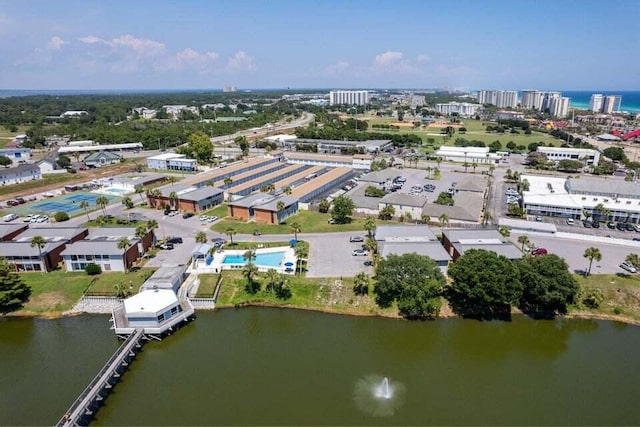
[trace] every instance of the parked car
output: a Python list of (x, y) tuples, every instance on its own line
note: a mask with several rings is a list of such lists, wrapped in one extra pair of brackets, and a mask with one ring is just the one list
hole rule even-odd
[(216, 216), (209, 216), (208, 220), (206, 221), (209, 222), (213, 222), (219, 219), (218, 218), (217, 216)]
[(636, 273), (637, 271), (637, 269), (631, 264), (625, 261), (620, 264), (620, 268), (621, 268), (631, 273)]
[(566, 221), (567, 225), (569, 225), (573, 226), (574, 224), (574, 219), (570, 218), (567, 218)]
[(592, 223), (592, 227), (596, 229), (600, 228), (600, 224), (599, 221), (593, 221)]
[(183, 241), (182, 237), (173, 237), (169, 239), (168, 238), (167, 243), (176, 244), (182, 244), (183, 242)]
[(222, 238), (213, 238), (212, 241), (214, 244), (214, 246), (219, 248), (220, 247), (226, 243), (226, 240)]
[(547, 249), (539, 247), (540, 248), (536, 248), (531, 251), (531, 254), (535, 256), (538, 255), (544, 255), (548, 253)]
[(625, 226), (625, 230), (628, 231), (636, 231), (636, 229), (634, 225), (630, 223), (626, 223)]
[(174, 210), (170, 211), (166, 214), (169, 216), (174, 216), (178, 214), (178, 212)]
[(210, 217), (207, 215), (201, 215), (199, 219), (201, 221), (207, 221)]
[(620, 223), (615, 224), (615, 228), (620, 231), (625, 231), (625, 225), (626, 224), (618, 222)]
[(182, 217), (185, 219), (186, 219), (190, 218), (194, 216), (194, 213), (190, 212), (186, 212), (188, 213), (184, 213)]
[(368, 253), (364, 250), (360, 249), (356, 249), (352, 251), (352, 256), (366, 256), (367, 254)]
[(541, 216), (536, 216), (535, 219), (535, 221), (540, 222), (544, 221), (543, 220)]
[(351, 242), (364, 242), (364, 238), (361, 236), (351, 236), (349, 240)]
[(584, 228), (592, 228), (593, 226), (591, 222), (591, 221), (584, 220), (583, 223)]
[(172, 250), (174, 247), (172, 243), (167, 242), (167, 243), (160, 244), (158, 247), (161, 249), (166, 250)]

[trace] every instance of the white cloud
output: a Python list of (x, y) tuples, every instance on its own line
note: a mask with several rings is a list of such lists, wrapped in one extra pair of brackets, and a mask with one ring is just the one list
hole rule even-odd
[(404, 56), (402, 52), (396, 51), (387, 51), (375, 56), (372, 71), (380, 73), (385, 73), (389, 72), (410, 74), (411, 73), (416, 73), (418, 70), (410, 61), (404, 60)]
[(89, 35), (89, 36), (78, 38), (78, 40), (84, 43), (91, 44), (100, 43), (107, 44), (109, 43), (105, 40), (92, 35)]
[(227, 69), (230, 71), (247, 71), (254, 70), (256, 67), (254, 59), (245, 52), (243, 51), (238, 51), (227, 61)]
[(348, 62), (344, 61), (338, 61), (337, 63), (328, 65), (324, 70), (324, 74), (332, 76), (337, 75), (342, 73), (348, 69), (349, 69), (350, 65)]
[(160, 42), (148, 39), (140, 39), (128, 34), (112, 39), (109, 43), (110, 46), (117, 49), (122, 48), (130, 50), (144, 56), (151, 56), (163, 53), (165, 50), (165, 45)]
[(429, 61), (430, 61), (431, 58), (427, 55), (423, 54), (418, 54), (417, 57), (417, 62), (420, 63), (425, 63)]
[(193, 69), (201, 72), (209, 72), (214, 71), (213, 67), (219, 58), (219, 54), (211, 51), (201, 53), (196, 50), (191, 48), (187, 48), (174, 54), (173, 56), (168, 56), (165, 60), (158, 63), (155, 68), (159, 70), (178, 70)]
[(384, 66), (384, 67), (396, 64), (402, 61), (403, 55), (401, 52), (395, 51), (387, 51), (383, 53), (376, 55), (375, 60), (375, 64), (380, 66)]
[(47, 49), (52, 50), (60, 50), (63, 45), (67, 44), (69, 43), (65, 41), (61, 38), (57, 36), (55, 36), (51, 38), (47, 44)]

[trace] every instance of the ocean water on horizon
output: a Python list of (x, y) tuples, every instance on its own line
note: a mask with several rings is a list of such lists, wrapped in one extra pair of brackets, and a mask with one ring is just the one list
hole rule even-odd
[(563, 96), (571, 98), (570, 107), (581, 109), (588, 109), (590, 103), (591, 95), (597, 93), (605, 95), (618, 95), (622, 96), (621, 110), (629, 112), (640, 112), (640, 91), (607, 91), (609, 90), (601, 91), (594, 90), (592, 91), (562, 91)]

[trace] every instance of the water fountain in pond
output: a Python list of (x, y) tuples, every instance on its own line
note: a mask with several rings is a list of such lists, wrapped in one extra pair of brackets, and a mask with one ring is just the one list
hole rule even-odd
[(376, 375), (369, 375), (357, 381), (354, 390), (354, 401), (359, 409), (374, 416), (391, 416), (404, 403), (405, 389), (404, 385), (398, 382), (390, 381), (389, 378)]

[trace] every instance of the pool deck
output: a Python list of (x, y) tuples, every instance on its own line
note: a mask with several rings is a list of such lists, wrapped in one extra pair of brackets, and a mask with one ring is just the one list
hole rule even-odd
[[(199, 274), (203, 274), (218, 273), (222, 270), (238, 270), (243, 268), (246, 263), (230, 264), (223, 264), (223, 261), (226, 256), (235, 255), (242, 256), (247, 250), (218, 250), (213, 255), (213, 259), (210, 265), (204, 265), (204, 262), (200, 261), (194, 270)], [(261, 248), (255, 249), (256, 255), (282, 252), (284, 253), (282, 261), (279, 266), (275, 266), (261, 265), (256, 262), (259, 272), (265, 272), (271, 269), (275, 269), (278, 273), (287, 274), (294, 274), (295, 269), (284, 265), (291, 262), (295, 267), (296, 259), (294, 249), (289, 246), (281, 246), (283, 247)]]

